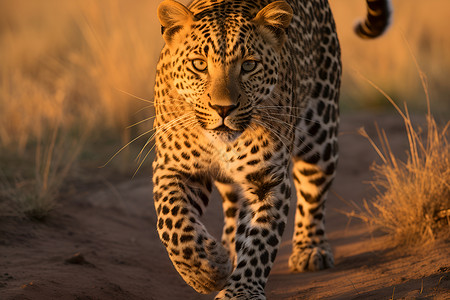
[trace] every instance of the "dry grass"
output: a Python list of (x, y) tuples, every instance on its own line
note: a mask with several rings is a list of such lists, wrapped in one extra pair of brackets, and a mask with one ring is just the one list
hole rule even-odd
[(355, 215), (389, 234), (394, 245), (408, 246), (418, 244), (422, 245), (434, 240), (443, 230), (448, 233), (450, 229), (450, 145), (448, 141), (450, 125), (450, 120), (440, 130), (430, 111), (430, 102), (426, 78), (413, 56), (420, 76), (423, 89), (424, 89), (428, 106), (427, 125), (425, 132), (421, 135), (422, 129), (416, 129), (411, 120), (407, 107), (402, 111), (386, 93), (369, 81), (395, 108), (403, 119), (409, 143), (408, 158), (406, 162), (400, 161), (390, 148), (386, 132), (377, 127), (380, 147), (368, 136), (364, 129), (360, 129), (360, 133), (368, 139), (382, 160), (382, 164), (375, 164), (372, 168), (374, 172), (374, 179), (372, 183), (378, 194), (370, 205), (365, 201), (364, 211)]
[(0, 195), (10, 200), (13, 206), (8, 209), (10, 213), (22, 215), (34, 220), (44, 220), (55, 207), (57, 204), (56, 200), (67, 176), (73, 165), (78, 158), (86, 138), (86, 136), (76, 137), (63, 136), (59, 127), (55, 126), (51, 135), (47, 140), (39, 137), (36, 146), (33, 167), (33, 175), (27, 178), (21, 177), (23, 173), (12, 180), (8, 178), (3, 173), (3, 180), (0, 180), (1, 188)]
[[(0, 1), (0, 160), (2, 181), (9, 182), (2, 185), (15, 187), (17, 182), (46, 182), (48, 190), (57, 190), (60, 184), (53, 184), (52, 176), (59, 179), (64, 177), (60, 167), (56, 167), (54, 173), (48, 172), (44, 181), (36, 170), (49, 162), (48, 156), (42, 156), (43, 150), (53, 148), (51, 161), (57, 160), (57, 156), (64, 157), (63, 161), (72, 159), (73, 141), (82, 136), (88, 137), (85, 145), (109, 144), (110, 148), (99, 158), (96, 166), (102, 165), (117, 149), (151, 127), (151, 119), (132, 128), (127, 127), (152, 115), (154, 111), (149, 103), (136, 99), (129, 93), (151, 101), (156, 63), (163, 43), (156, 15), (157, 1), (138, 0), (130, 2), (117, 0), (69, 1), (47, 0)], [(405, 53), (405, 44), (399, 37), (401, 31), (425, 66), (430, 79), (430, 91), (435, 99), (444, 99), (450, 92), (447, 79), (450, 68), (450, 37), (445, 30), (450, 6), (446, 0), (431, 0), (427, 1), (411, 0), (407, 3), (398, 0), (394, 2), (397, 12), (393, 29), (382, 39), (371, 42), (361, 41), (352, 33), (352, 26), (356, 18), (365, 15), (364, 1), (356, 0), (343, 1), (331, 1), (336, 18), (343, 49), (344, 74), (342, 103), (344, 107), (373, 107), (380, 102), (371, 89), (354, 76), (354, 68), (382, 85), (391, 94), (415, 100), (420, 93), (417, 75), (411, 72), (413, 65)], [(117, 165), (133, 169), (129, 155), (123, 155), (113, 161)], [(55, 143), (51, 146), (52, 135), (56, 127), (59, 131)], [(38, 198), (54, 198), (54, 196), (40, 196)], [(35, 195), (42, 194), (37, 187)], [(83, 151), (81, 141), (78, 146)], [(441, 111), (448, 111), (448, 106)], [(32, 157), (42, 157), (36, 160)]]
[(23, 1), (3, 3), (0, 42), (1, 51), (0, 62), (1, 69), (0, 84), (0, 142), (3, 147), (16, 147), (18, 151), (23, 151), (29, 141), (48, 132), (49, 125), (59, 118), (62, 127), (70, 129), (76, 126), (89, 124), (96, 130), (113, 130), (125, 141), (129, 141), (130, 131), (124, 129), (135, 119), (142, 119), (142, 113), (135, 116), (136, 112), (147, 104), (117, 90), (123, 90), (150, 100), (154, 77), (154, 67), (158, 57), (161, 44), (155, 32), (158, 26), (148, 21), (155, 9), (155, 5), (137, 1), (127, 7), (120, 1), (51, 1)]
[[(397, 245), (406, 245), (423, 244), (434, 240), (439, 232), (444, 228), (450, 230), (449, 224), (450, 212), (450, 148), (448, 142), (448, 131), (449, 123), (442, 131), (438, 128), (434, 119), (429, 116), (427, 120), (428, 124), (426, 143), (422, 141), (417, 132), (411, 125), (409, 115), (405, 120), (410, 146), (408, 150), (409, 159), (405, 162), (398, 161), (395, 155), (390, 151), (387, 137), (384, 131), (380, 131), (380, 141), (382, 150), (376, 148), (383, 160), (383, 164), (373, 165), (374, 177), (372, 184), (376, 189), (378, 194), (370, 205), (366, 203), (364, 212), (359, 213), (358, 217), (380, 228), (391, 235), (392, 241)], [(363, 130), (362, 135), (368, 136)]]
[[(121, 1), (33, 1), (20, 0), (12, 2), (1, 1), (0, 6), (0, 85), (0, 181), (0, 198), (14, 199), (14, 206), (32, 218), (43, 218), (55, 206), (58, 193), (72, 166), (77, 161), (85, 143), (108, 143), (112, 145), (94, 165), (101, 166), (122, 144), (128, 142), (131, 136), (152, 126), (151, 122), (144, 122), (135, 127), (127, 128), (131, 124), (153, 114), (151, 105), (130, 95), (134, 94), (146, 99), (151, 99), (155, 65), (163, 42), (159, 38), (159, 26), (153, 22), (156, 14), (156, 2), (138, 1), (126, 5)], [(122, 156), (121, 164), (128, 168), (133, 168), (128, 156)]]

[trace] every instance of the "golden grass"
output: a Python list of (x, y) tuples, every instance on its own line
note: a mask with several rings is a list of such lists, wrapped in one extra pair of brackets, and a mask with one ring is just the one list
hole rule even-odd
[(2, 167), (0, 171), (1, 194), (14, 202), (20, 211), (33, 218), (44, 218), (54, 206), (60, 189), (73, 164), (77, 160), (85, 142), (115, 140), (115, 147), (108, 149), (96, 166), (102, 165), (121, 143), (129, 142), (131, 136), (152, 126), (151, 121), (127, 128), (131, 124), (153, 114), (151, 105), (131, 95), (131, 93), (151, 101), (155, 67), (162, 44), (156, 19), (156, 2), (146, 1), (135, 1), (126, 5), (121, 1), (55, 1), (20, 0), (12, 2), (1, 1), (0, 6), (0, 161)]
[(113, 130), (125, 141), (129, 140), (130, 130), (126, 130), (127, 125), (142, 118), (143, 113), (135, 115), (138, 110), (149, 105), (117, 90), (123, 90), (151, 100), (154, 77), (155, 66), (162, 43), (157, 32), (160, 28), (154, 21), (156, 4), (137, 0), (126, 7), (122, 1), (22, 1), (1, 3), (0, 52), (0, 125), (0, 144), (4, 147), (15, 147), (22, 152), (29, 141), (47, 132), (49, 125), (58, 120), (65, 129), (88, 124), (97, 130)]
[[(392, 241), (397, 245), (423, 244), (429, 241), (433, 241), (442, 228), (450, 229), (449, 225), (450, 211), (450, 148), (448, 142), (448, 132), (449, 122), (444, 129), (440, 130), (432, 117), (428, 117), (427, 139), (424, 143), (412, 126), (408, 115), (405, 124), (410, 142), (410, 147), (408, 151), (409, 159), (405, 162), (398, 161), (397, 157), (390, 151), (387, 137), (384, 131), (380, 132), (380, 142), (383, 150), (378, 150), (383, 160), (383, 164), (373, 165), (374, 177), (372, 184), (376, 189), (378, 194), (370, 205), (365, 202), (365, 211), (358, 214), (360, 218), (380, 228), (391, 235)], [(365, 132), (360, 133), (367, 136)]]

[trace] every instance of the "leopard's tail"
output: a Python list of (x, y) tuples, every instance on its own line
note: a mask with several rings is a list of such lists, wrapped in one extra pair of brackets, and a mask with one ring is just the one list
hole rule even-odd
[(364, 39), (375, 38), (383, 34), (389, 26), (391, 22), (392, 12), (391, 0), (366, 0), (367, 4), (367, 15), (365, 20), (360, 22), (355, 26), (355, 31), (357, 35)]

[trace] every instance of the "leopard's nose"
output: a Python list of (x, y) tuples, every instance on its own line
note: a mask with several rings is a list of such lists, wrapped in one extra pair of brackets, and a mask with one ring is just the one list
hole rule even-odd
[(226, 106), (216, 105), (211, 105), (211, 103), (209, 103), (209, 106), (215, 110), (216, 110), (219, 115), (224, 119), (234, 110), (239, 106), (237, 105), (230, 105)]

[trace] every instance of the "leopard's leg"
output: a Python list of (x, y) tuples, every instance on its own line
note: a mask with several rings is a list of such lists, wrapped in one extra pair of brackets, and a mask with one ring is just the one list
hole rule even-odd
[(183, 279), (199, 293), (209, 293), (215, 290), (219, 290), (225, 285), (226, 281), (232, 270), (232, 266), (226, 249), (209, 234), (199, 218), (206, 206), (211, 190), (212, 184), (209, 178), (200, 175), (190, 174), (173, 166), (168, 166), (162, 158), (154, 161), (154, 197), (158, 220), (157, 227), (160, 238), (166, 249), (173, 264)]
[(232, 183), (222, 183), (216, 181), (215, 184), (218, 190), (222, 197), (223, 201), (224, 225), (222, 237), (222, 243), (228, 251), (229, 255), (234, 267), (236, 266), (237, 260), (235, 246), (235, 235), (237, 227), (237, 222), (239, 213), (239, 209), (242, 204), (241, 198), (242, 198), (240, 189), (236, 184)]
[[(289, 267), (293, 272), (314, 271), (332, 267), (334, 263), (333, 254), (325, 233), (325, 202), (329, 188), (334, 178), (337, 161), (337, 153), (338, 147), (336, 134), (337, 130), (337, 120), (336, 115), (325, 124), (322, 120), (303, 119), (304, 127), (299, 129), (299, 136), (297, 142), (297, 150), (293, 165), (293, 177), (297, 195), (297, 203), (295, 217), (295, 224), (293, 240), (293, 251), (289, 261)], [(329, 113), (337, 114), (335, 110), (330, 109)], [(334, 107), (332, 103), (328, 107)], [(313, 130), (316, 134), (312, 135)]]
[(242, 188), (245, 199), (242, 203), (237, 221), (236, 242), (237, 265), (223, 290), (217, 295), (215, 299), (265, 299), (264, 288), (276, 256), (287, 219), (290, 197), (290, 183), (288, 171), (284, 170), (276, 174), (270, 168), (261, 168), (257, 171), (246, 175), (246, 182)]
[(325, 201), (332, 178), (326, 171), (303, 161), (298, 161), (294, 163), (294, 183), (296, 187), (297, 195), (297, 203), (295, 219), (295, 226), (293, 240), (293, 252), (289, 259), (289, 266), (291, 270), (295, 272), (312, 271), (333, 267), (334, 263), (333, 254), (326, 237), (324, 220), (325, 212)]
[(292, 271), (300, 272), (310, 270), (318, 270), (334, 266), (333, 255), (325, 234), (324, 218), (325, 214), (325, 201), (330, 186), (335, 175), (338, 156), (337, 136), (339, 119), (339, 112), (338, 103), (341, 73), (340, 49), (331, 12), (329, 11), (323, 21), (318, 49), (326, 49), (325, 54), (316, 56), (316, 74), (310, 95), (306, 106), (303, 110), (296, 127), (295, 148), (293, 154), (293, 174), (297, 197), (297, 202), (293, 243), (293, 252), (289, 260), (289, 266)]

